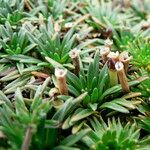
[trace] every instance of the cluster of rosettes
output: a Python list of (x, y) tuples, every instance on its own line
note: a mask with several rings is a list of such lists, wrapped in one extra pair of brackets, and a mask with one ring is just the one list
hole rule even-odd
[[(105, 63), (107, 63), (109, 69), (110, 85), (113, 86), (114, 86), (120, 83), (122, 87), (123, 92), (128, 92), (130, 91), (126, 75), (128, 70), (130, 60), (133, 58), (127, 54), (129, 53), (125, 51), (119, 54), (119, 52), (117, 51), (115, 52), (111, 51), (113, 42), (111, 40), (107, 39), (104, 44), (103, 48), (100, 50), (100, 54), (102, 58), (102, 62)], [(53, 96), (57, 93), (63, 94), (64, 95), (68, 95), (68, 88), (66, 80), (67, 70), (65, 69), (56, 68), (55, 70), (55, 74), (57, 82), (57, 87), (50, 91), (50, 95)], [(75, 66), (74, 73), (77, 74), (78, 74), (80, 70), (80, 63), (79, 59), (80, 59), (79, 55), (80, 51), (76, 49), (70, 51), (69, 55), (73, 62), (74, 68)]]

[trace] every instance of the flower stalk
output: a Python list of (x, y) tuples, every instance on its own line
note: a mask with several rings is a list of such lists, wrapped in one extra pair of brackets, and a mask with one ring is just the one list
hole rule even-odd
[(109, 73), (110, 81), (110, 85), (111, 87), (117, 85), (118, 83), (118, 78), (116, 70), (109, 69)]
[(22, 148), (22, 150), (29, 150), (29, 148), (31, 141), (33, 133), (33, 128), (30, 124), (27, 129), (23, 143)]
[(124, 69), (124, 66), (122, 62), (118, 61), (115, 65), (115, 69), (116, 68), (119, 80), (120, 83), (122, 88), (123, 92), (127, 93), (130, 92), (130, 91), (127, 79)]
[(114, 42), (109, 39), (106, 39), (104, 42), (105, 47), (107, 47), (111, 50), (113, 43)]
[(115, 63), (118, 61), (119, 57), (119, 52), (118, 51), (116, 52), (111, 52), (106, 56), (109, 58), (108, 63), (109, 72), (110, 84), (111, 87), (114, 86), (118, 84), (118, 79), (117, 72), (115, 68)]
[(68, 95), (68, 88), (66, 80), (67, 70), (66, 69), (64, 70), (65, 69), (56, 68), (55, 71), (55, 75), (57, 80), (57, 84), (60, 94), (64, 95)]
[(69, 55), (73, 62), (73, 64), (75, 68), (74, 72), (75, 72), (76, 75), (78, 75), (80, 71), (80, 55), (79, 57), (80, 50), (75, 49), (71, 51), (70, 51)]
[(109, 73), (110, 85), (111, 87), (117, 85), (118, 83), (118, 79), (117, 72), (115, 68), (115, 61), (113, 59), (109, 59), (108, 62)]
[(107, 55), (110, 53), (110, 48), (105, 46), (106, 47), (104, 47), (100, 50), (100, 54), (102, 57), (103, 63), (106, 63), (108, 59)]
[(26, 8), (30, 11), (32, 10), (32, 7), (30, 5), (28, 0), (24, 0), (24, 4)]
[(126, 74), (127, 74), (129, 66), (130, 61), (132, 58), (133, 57), (128, 55), (128, 54), (129, 53), (125, 51), (121, 53), (119, 57), (119, 59), (124, 65), (124, 69)]

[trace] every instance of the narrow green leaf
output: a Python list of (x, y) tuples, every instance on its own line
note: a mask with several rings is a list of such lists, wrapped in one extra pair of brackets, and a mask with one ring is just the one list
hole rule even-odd
[(76, 122), (91, 115), (91, 114), (96, 113), (92, 110), (88, 109), (85, 109), (76, 114), (71, 117), (71, 122)]
[(13, 106), (12, 104), (5, 94), (1, 91), (0, 92), (0, 100), (3, 101), (4, 101), (12, 110)]
[(95, 87), (91, 95), (91, 103), (96, 103), (98, 100), (99, 99), (98, 94), (98, 89), (96, 88)]
[(52, 149), (55, 150), (79, 150), (81, 149), (73, 147), (63, 146), (58, 146)]
[(107, 102), (103, 104), (99, 107), (102, 108), (100, 109), (107, 108), (123, 113), (129, 113), (128, 109), (127, 109), (120, 105), (112, 102)]
[(79, 93), (81, 90), (81, 82), (79, 78), (74, 74), (68, 71), (67, 76), (67, 80)]
[(71, 146), (76, 143), (80, 140), (87, 134), (90, 132), (90, 129), (87, 129), (83, 130), (75, 134), (71, 135), (64, 139), (61, 143), (61, 145), (70, 146)]

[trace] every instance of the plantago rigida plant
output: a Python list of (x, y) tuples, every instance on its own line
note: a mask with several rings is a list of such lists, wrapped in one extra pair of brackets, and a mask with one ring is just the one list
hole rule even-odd
[(106, 149), (110, 150), (114, 149), (115, 150), (126, 150), (128, 149), (133, 150), (138, 149), (136, 150), (141, 150), (148, 149), (148, 148), (150, 145), (150, 137), (145, 137), (144, 139), (140, 139), (139, 137), (140, 135), (140, 131), (135, 123), (134, 124), (128, 123), (124, 125), (121, 123), (119, 119), (117, 120), (116, 121), (114, 117), (112, 120), (112, 122), (109, 118), (107, 125), (101, 118), (100, 121), (96, 118), (95, 118), (89, 122), (91, 122), (92, 133), (91, 133), (87, 136), (83, 138), (83, 141), (88, 147), (89, 148), (93, 150), (97, 150), (101, 149), (106, 150)]
[[(56, 32), (54, 28), (53, 23), (51, 18), (49, 18), (48, 21), (47, 25), (41, 25), (39, 29), (40, 30), (31, 31), (29, 29), (28, 35), (29, 39), (33, 44), (37, 44), (37, 49), (42, 56), (46, 57), (46, 56), (51, 58), (61, 63), (65, 63), (68, 62), (69, 58), (68, 52), (75, 46), (75, 40), (76, 36), (74, 33), (74, 35), (72, 34), (76, 31), (75, 30), (74, 28), (70, 29), (63, 39), (62, 41), (61, 36), (59, 33), (59, 31)], [(32, 27), (34, 26), (30, 26), (30, 29), (34, 28)]]
[(132, 0), (131, 3), (131, 8), (133, 12), (134, 13), (136, 13), (134, 14), (142, 19), (146, 19), (145, 20), (147, 19), (149, 14), (148, 14), (150, 11), (150, 6), (148, 4), (148, 0), (142, 0), (144, 1), (136, 0)]
[(146, 76), (149, 78), (143, 82), (134, 89), (134, 90), (138, 92), (139, 90), (145, 98), (150, 98), (150, 74), (149, 70), (147, 70), (143, 68), (141, 68), (138, 72), (134, 72), (134, 76), (133, 74), (132, 78), (137, 78), (141, 76)]
[(40, 0), (35, 0), (31, 1), (25, 0), (26, 1), (25, 6), (26, 7), (28, 8), (29, 12), (29, 14), (28, 14), (30, 18), (28, 19), (32, 19), (32, 17), (36, 20), (38, 19), (39, 15), (40, 12), (46, 20), (47, 20), (49, 16), (54, 16), (52, 17), (56, 20), (58, 20), (60, 16), (61, 18), (64, 13), (63, 12), (66, 7), (66, 0), (54, 0), (56, 1), (50, 0), (46, 1)]
[[(94, 58), (93, 62), (90, 63), (86, 71), (82, 68), (81, 67), (80, 72), (78, 76), (70, 72), (67, 73), (67, 77), (68, 87), (69, 92), (75, 96), (79, 96), (80, 94), (84, 92), (88, 92), (88, 94), (83, 100), (83, 105), (87, 105), (96, 103), (101, 107), (99, 108), (104, 108), (108, 106), (109, 108), (115, 110), (115, 107), (110, 107), (107, 104), (105, 105), (106, 100), (111, 102), (112, 99), (112, 104), (112, 105), (116, 106), (116, 111), (120, 109), (117, 109), (121, 103), (119, 105), (118, 101), (119, 103), (119, 99), (113, 99), (114, 98), (118, 98), (116, 97), (117, 95), (116, 94), (121, 92), (122, 90), (127, 92), (128, 91), (129, 93), (129, 87), (127, 86), (132, 86), (137, 84), (139, 83), (138, 79), (137, 81), (130, 81), (128, 84), (124, 70), (124, 77), (121, 75), (121, 77), (119, 73), (119, 77), (121, 85), (119, 84), (116, 85), (111, 87), (110, 84), (110, 80), (113, 80), (109, 76), (108, 70), (107, 63), (104, 65), (102, 69), (100, 69), (99, 59), (100, 60), (99, 52), (97, 51)], [(122, 105), (122, 107), (126, 103), (124, 98), (123, 101), (121, 100), (123, 102)], [(125, 78), (126, 79), (126, 83), (124, 82), (124, 78)], [(110, 99), (109, 95), (110, 97), (111, 95), (111, 101)], [(128, 87), (128, 90), (125, 88)], [(129, 112), (127, 111), (125, 110), (125, 112)], [(104, 104), (104, 105), (101, 104), (105, 103)], [(117, 75), (117, 70), (116, 73)], [(124, 110), (123, 108), (123, 110), (122, 113)]]
[(84, 100), (85, 104), (98, 102), (101, 95), (103, 91), (104, 90), (105, 90), (106, 83), (108, 83), (108, 69), (106, 64), (100, 73), (100, 71), (99, 66), (100, 68), (99, 61), (100, 59), (99, 52), (97, 51), (94, 58), (94, 61), (90, 63), (88, 69), (87, 67), (87, 71), (84, 71), (82, 67), (80, 70), (80, 72), (78, 76), (70, 72), (68, 72), (67, 76), (67, 80), (69, 84), (68, 86), (69, 90), (72, 94), (76, 96), (81, 95), (79, 94), (85, 91), (88, 91), (88, 94)]
[(114, 33), (113, 36), (114, 41), (115, 45), (118, 49), (123, 51), (124, 50), (128, 50), (126, 49), (130, 50), (129, 49), (128, 45), (132, 44), (133, 41), (139, 41), (137, 40), (141, 41), (145, 39), (145, 42), (148, 37), (149, 37), (150, 33), (150, 25), (149, 21), (143, 21), (135, 25), (129, 25), (129, 27), (125, 28), (121, 28), (116, 32), (112, 32)]
[(114, 41), (115, 44), (118, 49), (122, 50), (126, 50), (128, 48), (126, 48), (128, 44), (128, 43), (132, 42), (135, 38), (135, 35), (130, 31), (126, 30), (122, 30), (120, 29), (118, 33), (116, 32), (113, 37)]
[(136, 39), (132, 42), (128, 44), (127, 48), (130, 53), (132, 54), (134, 59), (133, 60), (133, 64), (137, 66), (143, 67), (147, 68), (145, 67), (149, 67), (147, 66), (150, 65), (150, 43), (149, 39), (145, 39), (141, 37), (137, 39)]
[(121, 25), (123, 24), (123, 20), (126, 21), (128, 21), (129, 16), (125, 14), (121, 13), (121, 9), (119, 5), (118, 5), (114, 7), (113, 5), (113, 1), (95, 0), (88, 0), (87, 3), (88, 4), (87, 8), (86, 8), (89, 13), (91, 14), (93, 21), (90, 22), (93, 27), (100, 29), (107, 29), (113, 27), (113, 28), (117, 28)]
[(8, 21), (7, 23), (6, 21), (5, 25), (1, 25), (0, 28), (0, 48), (1, 58), (7, 58), (14, 61), (22, 61), (26, 59), (28, 59), (30, 60), (25, 62), (34, 63), (34, 61), (36, 60), (38, 62), (35, 62), (36, 63), (41, 61), (39, 60), (29, 56), (24, 56), (28, 53), (37, 45), (35, 44), (31, 44), (27, 37), (26, 32), (26, 31), (23, 26), (19, 29), (13, 29)]
[(4, 21), (9, 21), (11, 25), (12, 24), (16, 24), (23, 19), (24, 15), (23, 12), (24, 8), (24, 4), (23, 0), (0, 0), (0, 23), (3, 24), (6, 22)]
[(73, 135), (69, 135), (66, 139), (65, 136), (61, 138), (63, 140), (59, 141), (57, 140), (59, 131), (60, 132), (61, 123), (68, 113), (73, 110), (77, 105), (84, 97), (86, 93), (82, 95), (76, 99), (68, 99), (56, 113), (53, 109), (52, 101), (43, 97), (43, 93), (49, 82), (51, 78), (47, 78), (43, 84), (38, 87), (33, 96), (33, 98), (29, 99), (24, 98), (20, 89), (18, 88), (15, 93), (14, 102), (15, 103), (11, 103), (9, 99), (5, 95), (1, 90), (0, 93), (1, 101), (0, 114), (1, 116), (0, 121), (0, 130), (6, 137), (8, 141), (8, 146), (12, 149), (22, 149), (26, 150), (31, 149), (37, 148), (35, 149), (44, 149), (48, 147), (54, 149), (52, 148), (60, 149), (64, 148), (65, 149), (73, 148), (74, 144), (79, 141), (82, 137), (86, 135), (91, 130), (84, 130)]
[(58, 19), (60, 15), (61, 16), (62, 15), (66, 5), (66, 1), (68, 0), (57, 0), (55, 1), (52, 0), (48, 1), (48, 8), (50, 11), (50, 12), (54, 18), (54, 19)]
[(26, 34), (25, 33), (25, 29), (22, 27), (18, 32), (13, 31), (13, 30), (10, 24), (9, 25), (9, 21), (8, 23), (7, 21), (5, 25), (1, 25), (0, 28), (0, 32), (1, 36), (0, 34), (1, 39), (0, 40), (1, 44), (1, 48), (3, 48), (6, 54), (7, 53), (11, 55), (18, 54), (25, 54), (31, 50), (31, 49), (35, 47), (35, 44), (33, 44), (29, 45), (29, 41)]
[(71, 62), (71, 60), (69, 56), (69, 52), (74, 48), (81, 49), (95, 42), (95, 40), (87, 41), (86, 43), (86, 41), (78, 45), (78, 43), (76, 40), (75, 26), (73, 26), (62, 38), (60, 28), (55, 26), (53, 22), (52, 18), (49, 17), (48, 22), (49, 23), (40, 25), (39, 30), (32, 31), (32, 29), (35, 27), (30, 24), (25, 24), (26, 28), (29, 31), (27, 32), (30, 42), (31, 40), (32, 44), (37, 44), (37, 51), (43, 56), (41, 57), (46, 57), (52, 59), (57, 62), (64, 64)]

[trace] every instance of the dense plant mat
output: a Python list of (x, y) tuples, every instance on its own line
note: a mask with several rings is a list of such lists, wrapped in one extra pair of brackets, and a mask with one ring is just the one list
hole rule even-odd
[(150, 9), (149, 0), (0, 0), (0, 150), (44, 150), (48, 149), (53, 150), (85, 150), (89, 149), (96, 150), (150, 150)]

